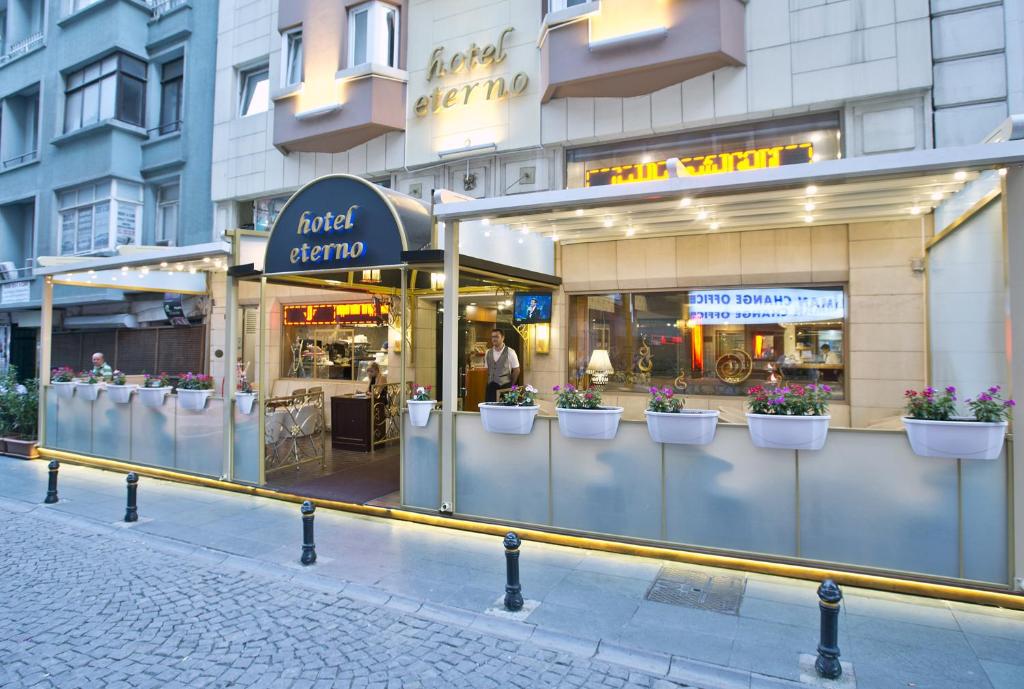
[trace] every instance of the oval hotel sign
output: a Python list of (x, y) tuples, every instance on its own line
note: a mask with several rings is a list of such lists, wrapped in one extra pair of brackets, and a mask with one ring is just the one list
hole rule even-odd
[(401, 251), (424, 248), (429, 243), (431, 232), (430, 216), (426, 206), (415, 199), (352, 175), (330, 175), (318, 179), (299, 189), (286, 203), (272, 226), (266, 250), (264, 274), (272, 274), (341, 271), (378, 266), (391, 266), (401, 264)]

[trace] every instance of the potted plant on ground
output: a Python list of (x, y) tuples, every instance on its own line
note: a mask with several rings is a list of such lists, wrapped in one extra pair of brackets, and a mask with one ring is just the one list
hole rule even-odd
[(163, 405), (165, 397), (172, 391), (173, 387), (167, 374), (162, 372), (158, 375), (145, 374), (143, 386), (138, 389), (139, 398), (144, 406), (155, 408)]
[(714, 439), (719, 413), (715, 410), (684, 409), (685, 399), (676, 396), (671, 388), (665, 387), (661, 389), (652, 386), (649, 391), (650, 397), (645, 414), (648, 430), (652, 440), (661, 443), (706, 445)]
[(912, 449), (918, 456), (933, 457), (992, 460), (998, 458), (1002, 450), (1009, 417), (1015, 402), (1011, 399), (1002, 399), (1000, 386), (993, 386), (966, 402), (972, 416), (956, 416), (956, 389), (949, 385), (941, 393), (931, 386), (920, 392), (913, 390), (906, 390), (906, 416), (902, 419)]
[(485, 402), (479, 404), (482, 425), (486, 431), (495, 433), (516, 434), (524, 435), (531, 432), (539, 407), (535, 399), (537, 389), (530, 385), (522, 386), (512, 385), (510, 389), (501, 395), (497, 402)]
[(179, 376), (177, 387), (178, 404), (183, 409), (194, 411), (201, 411), (205, 409), (207, 400), (213, 391), (213, 381), (211, 376), (204, 374), (194, 374), (190, 372)]
[(601, 406), (601, 392), (593, 388), (580, 389), (570, 384), (563, 387), (557, 386), (553, 387), (556, 397), (556, 411), (558, 418), (560, 431), (565, 437), (587, 439), (611, 439), (615, 437), (623, 411), (622, 407)]
[(828, 407), (831, 389), (828, 385), (811, 384), (806, 386), (798, 385), (775, 386), (771, 387), (755, 386), (748, 391), (748, 405), (751, 411), (746, 414), (752, 442), (756, 447), (804, 450), (817, 450), (822, 448), (826, 440), (830, 418)]
[(242, 413), (246, 415), (251, 414), (256, 399), (256, 395), (251, 385), (244, 374), (239, 375), (235, 397), (237, 406)]
[(72, 399), (76, 388), (76, 384), (74, 380), (74, 371), (69, 367), (57, 367), (51, 371), (51, 384), (60, 399)]
[(100, 387), (100, 378), (90, 371), (80, 371), (75, 385), (80, 398), (93, 402), (97, 399)]
[(116, 369), (112, 374), (110, 380), (106, 385), (106, 391), (114, 403), (121, 404), (126, 404), (130, 403), (132, 393), (136, 387), (135, 385), (127, 385), (126, 374)]
[(413, 426), (421, 427), (425, 427), (428, 423), (430, 412), (434, 407), (436, 402), (430, 399), (430, 394), (431, 386), (417, 386), (407, 403), (410, 420)]
[(3, 438), (7, 454), (26, 459), (38, 458), (37, 444), (39, 399), (38, 392), (38, 380), (30, 379), (22, 385), (17, 384), (16, 379), (12, 376), (12, 384), (4, 386), (0, 404), (5, 409), (6, 427)]

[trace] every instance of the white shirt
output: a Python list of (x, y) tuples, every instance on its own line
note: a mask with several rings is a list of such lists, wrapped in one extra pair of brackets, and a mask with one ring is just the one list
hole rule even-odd
[(826, 354), (825, 354), (823, 363), (833, 365), (837, 364), (841, 364), (841, 360), (837, 353), (830, 351)]
[(500, 351), (493, 347), (490, 349), (492, 360), (496, 363), (504, 350), (504, 349), (508, 348), (508, 360), (510, 369), (515, 369), (520, 367), (520, 363), (517, 356), (516, 352), (506, 345)]

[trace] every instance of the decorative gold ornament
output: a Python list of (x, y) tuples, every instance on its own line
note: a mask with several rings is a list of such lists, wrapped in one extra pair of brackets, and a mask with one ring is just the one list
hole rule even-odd
[(753, 368), (753, 361), (751, 356), (745, 351), (741, 349), (734, 349), (721, 356), (716, 362), (716, 373), (721, 380), (731, 384), (741, 383), (751, 375)]
[(641, 373), (646, 374), (652, 370), (653, 366), (651, 358), (651, 351), (645, 337), (643, 337), (638, 352), (639, 356), (638, 358), (637, 367)]

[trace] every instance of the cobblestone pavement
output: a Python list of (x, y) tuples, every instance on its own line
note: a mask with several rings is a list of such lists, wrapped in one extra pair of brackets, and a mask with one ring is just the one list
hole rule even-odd
[(117, 689), (123, 687), (287, 687), (293, 689), (344, 687), (404, 688), (519, 687), (646, 687), (666, 689), (680, 685), (610, 664), (507, 640), (295, 584), (267, 573), (218, 568), (188, 555), (177, 556), (147, 546), (144, 540), (83, 525), (38, 518), (38, 513), (0, 510), (0, 688)]

